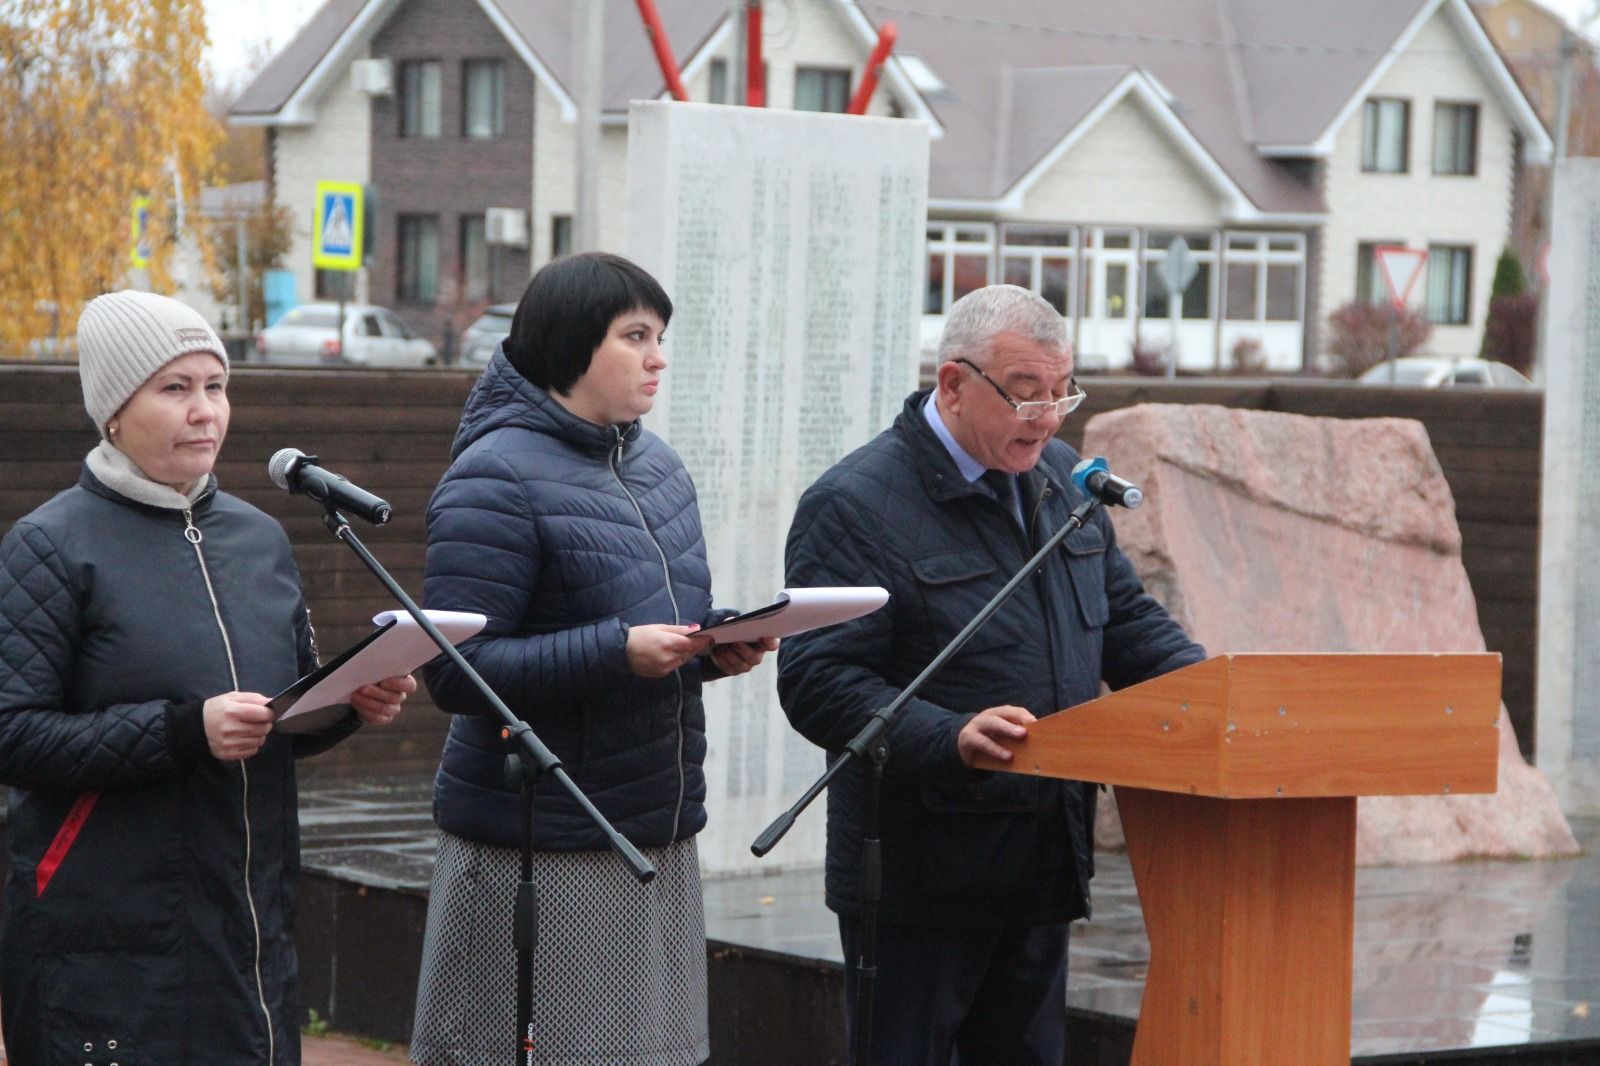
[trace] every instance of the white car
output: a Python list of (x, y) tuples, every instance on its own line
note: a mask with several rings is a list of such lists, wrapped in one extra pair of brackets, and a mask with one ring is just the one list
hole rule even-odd
[(377, 306), (344, 304), (345, 314), (342, 331), (337, 329), (338, 303), (310, 303), (293, 308), (254, 338), (258, 360), (266, 363), (390, 367), (419, 367), (436, 365), (439, 356), (433, 344), (415, 334), (394, 312)]
[(458, 362), (464, 366), (483, 367), (489, 362), (497, 348), (509, 333), (517, 304), (508, 303), (488, 306), (480, 317), (463, 332)]
[(1514, 368), (1499, 362), (1474, 358), (1455, 359), (1433, 356), (1411, 356), (1377, 363), (1359, 376), (1359, 381), (1366, 384), (1424, 387), (1447, 387), (1459, 385), (1505, 387), (1529, 387), (1532, 383)]

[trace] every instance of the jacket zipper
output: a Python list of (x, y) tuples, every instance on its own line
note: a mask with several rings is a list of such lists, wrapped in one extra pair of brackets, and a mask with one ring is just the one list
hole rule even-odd
[[(617, 439), (615, 449), (611, 452), (609, 465), (614, 478), (634, 508), (646, 533), (660, 558), (666, 583), (666, 589), (673, 611), (673, 624), (682, 625), (680, 611), (673, 589), (669, 563), (666, 554), (650, 528), (641, 507), (620, 476), (620, 465), (625, 444), (621, 431), (613, 427)], [(682, 807), (686, 790), (686, 777), (683, 764), (684, 752), (684, 724), (683, 720), (684, 700), (683, 682), (680, 671), (675, 670), (673, 674), (676, 685), (676, 765), (678, 780), (677, 797), (674, 808), (671, 832), (666, 843), (670, 844), (676, 841), (680, 824)]]
[[(240, 760), (239, 764), (243, 784), (242, 801), (245, 844), (244, 887), (254, 935), (254, 973), (259, 1004), (266, 1026), (269, 1043), (268, 1064), (275, 1062), (275, 1037), (272, 1017), (265, 998), (261, 972), (261, 932), (250, 879), (252, 860), (252, 839), (249, 810), (249, 778), (245, 760)], [(184, 509), (185, 537), (194, 548), (219, 631), (223, 641), (234, 692), (239, 690), (239, 681), (230, 638), (220, 613), (220, 608), (202, 549), (203, 534), (194, 522), (192, 509)]]

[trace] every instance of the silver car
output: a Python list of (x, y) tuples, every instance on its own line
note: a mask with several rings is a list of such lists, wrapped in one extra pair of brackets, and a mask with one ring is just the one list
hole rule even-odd
[(486, 365), (492, 357), (496, 349), (509, 333), (517, 303), (493, 304), (464, 331), (461, 340), (459, 363), (464, 366), (480, 367)]
[(394, 312), (377, 306), (346, 304), (342, 331), (338, 329), (338, 303), (310, 303), (293, 308), (255, 337), (255, 347), (259, 361), (279, 364), (393, 367), (419, 367), (437, 365), (438, 353), (434, 345), (411, 330)]

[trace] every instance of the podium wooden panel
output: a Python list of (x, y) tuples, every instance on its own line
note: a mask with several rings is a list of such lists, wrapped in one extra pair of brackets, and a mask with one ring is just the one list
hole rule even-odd
[(1014, 746), (1012, 763), (986, 762), (984, 768), (1114, 784), (1151, 948), (1151, 958), (1133, 1051), (1132, 1066), (1329, 1066), (1350, 1062), (1356, 818), (1356, 796), (1493, 792), (1498, 784), (1499, 655), (1223, 655), (1042, 719)]

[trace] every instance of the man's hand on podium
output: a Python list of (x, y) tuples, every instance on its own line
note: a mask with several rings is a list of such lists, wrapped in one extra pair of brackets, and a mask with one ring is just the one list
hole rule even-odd
[(1013, 754), (998, 742), (1002, 739), (1013, 741), (1024, 739), (1028, 725), (1036, 721), (1035, 716), (1024, 708), (1009, 705), (987, 708), (971, 719), (958, 734), (958, 754), (964, 764), (970, 768), (981, 755), (1005, 762), (1011, 760)]

